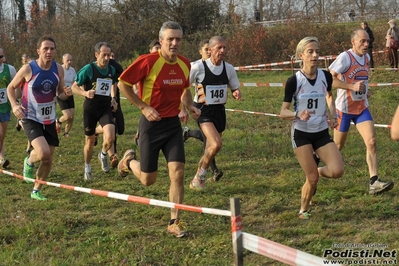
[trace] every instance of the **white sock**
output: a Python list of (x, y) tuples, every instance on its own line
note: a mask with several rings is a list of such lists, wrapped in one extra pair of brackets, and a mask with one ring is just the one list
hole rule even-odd
[(202, 168), (202, 166), (198, 171), (198, 178), (205, 178), (207, 174), (207, 170)]
[(85, 162), (85, 172), (91, 172), (91, 168), (90, 164), (86, 164)]

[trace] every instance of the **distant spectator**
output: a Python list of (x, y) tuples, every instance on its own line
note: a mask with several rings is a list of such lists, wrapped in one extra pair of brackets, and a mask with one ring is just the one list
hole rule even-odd
[(32, 60), (31, 58), (28, 54), (24, 53), (21, 57), (21, 61), (22, 65), (24, 65), (31, 62)]
[(348, 14), (349, 17), (351, 21), (354, 21), (356, 15), (354, 10), (352, 8)]
[(370, 68), (374, 68), (373, 51), (373, 47), (374, 37), (373, 33), (368, 24), (366, 21), (364, 21), (361, 23), (361, 27), (367, 32), (369, 36), (369, 40), (368, 53), (370, 57)]
[(388, 49), (388, 56), (391, 69), (392, 68), (398, 68), (398, 54), (397, 49), (393, 49), (389, 47), (390, 45), (390, 39), (392, 38), (395, 40), (399, 40), (399, 29), (396, 24), (396, 20), (392, 19), (387, 23), (389, 24), (389, 28), (386, 35), (386, 46)]
[(258, 9), (255, 9), (254, 14), (255, 20), (256, 22), (260, 22), (260, 13)]

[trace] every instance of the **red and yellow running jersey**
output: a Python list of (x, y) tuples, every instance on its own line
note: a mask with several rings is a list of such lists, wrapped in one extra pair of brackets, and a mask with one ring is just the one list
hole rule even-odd
[(161, 117), (162, 118), (173, 117), (178, 115), (180, 111), (179, 108), (181, 101), (181, 96), (184, 90), (190, 87), (189, 77), (190, 71), (190, 61), (185, 57), (178, 55), (176, 62), (172, 63), (167, 62), (160, 54), (160, 50), (158, 53), (145, 54), (136, 59), (119, 77), (119, 81), (131, 86), (138, 83), (138, 96), (147, 104), (157, 110)]

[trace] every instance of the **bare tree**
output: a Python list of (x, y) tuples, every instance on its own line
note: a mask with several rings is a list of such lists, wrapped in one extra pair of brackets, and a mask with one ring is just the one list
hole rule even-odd
[(15, 0), (15, 2), (17, 6), (18, 10), (18, 14), (17, 23), (21, 32), (27, 32), (26, 15), (25, 5), (25, 1), (23, 0)]
[(51, 20), (55, 18), (56, 12), (56, 4), (55, 0), (47, 0), (47, 16), (49, 20)]
[(312, 9), (313, 10), (315, 10), (315, 6), (316, 8), (318, 3), (314, 0), (303, 0), (303, 5), (304, 3), (303, 7), (304, 7), (303, 9), (306, 17), (311, 17), (309, 16), (313, 15)]

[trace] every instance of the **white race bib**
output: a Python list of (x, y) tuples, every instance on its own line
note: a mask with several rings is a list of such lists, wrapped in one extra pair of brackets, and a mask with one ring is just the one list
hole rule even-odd
[(324, 114), (325, 110), (326, 102), (324, 93), (313, 92), (309, 93), (299, 94), (298, 110), (308, 110), (309, 114), (312, 115), (320, 116)]
[(108, 79), (97, 78), (96, 83), (95, 94), (98, 95), (106, 96), (110, 96), (112, 84), (112, 80)]
[(227, 85), (207, 85), (206, 88), (206, 94), (205, 92), (206, 98), (206, 104), (210, 105), (221, 104), (225, 104), (227, 100)]
[(55, 102), (51, 102), (49, 103), (37, 103), (37, 108), (36, 115), (37, 119), (41, 122), (44, 122), (50, 120), (54, 120), (55, 118)]
[(364, 92), (360, 92), (359, 90), (359, 92), (351, 91), (351, 97), (353, 101), (361, 101), (366, 99), (367, 95), (368, 85), (368, 81), (365, 81), (364, 83), (366, 87), (366, 90)]

